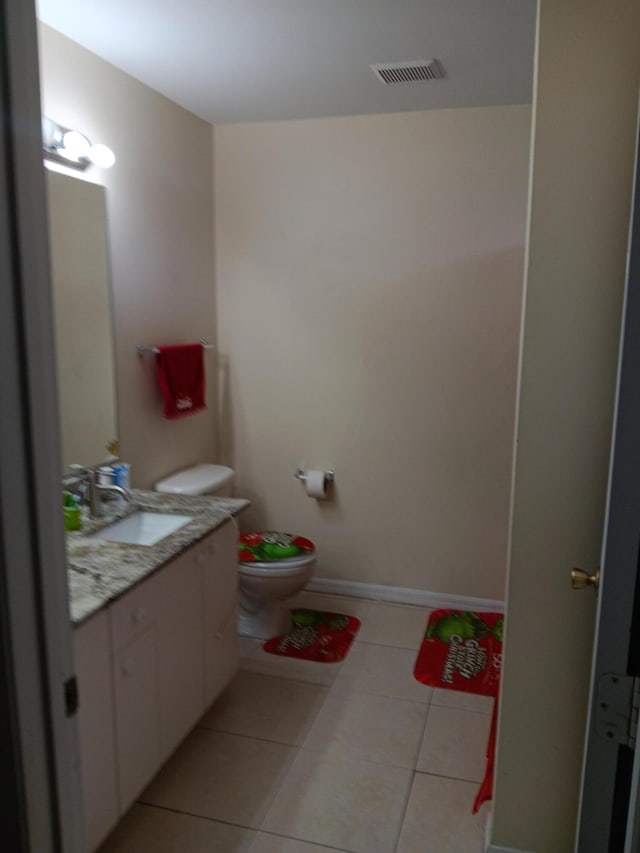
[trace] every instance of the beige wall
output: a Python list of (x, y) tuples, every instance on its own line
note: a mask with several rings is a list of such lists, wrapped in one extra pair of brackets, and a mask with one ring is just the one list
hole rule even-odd
[[(593, 571), (600, 559), (630, 203), (640, 70), (640, 5), (634, 0), (605, 4), (591, 0), (541, 0), (540, 11), (531, 208), (524, 324), (524, 335), (510, 561), (506, 655), (502, 689), (493, 842), (499, 846), (543, 853), (569, 853), (573, 846), (581, 766), (596, 597), (589, 592), (575, 593), (568, 584), (572, 565)], [(608, 58), (594, 64), (595, 56)]]
[[(229, 367), (222, 396), (223, 458), (238, 470), (238, 490), (255, 503), (245, 523), (300, 532), (317, 541), (320, 557), (317, 575), (491, 598), (503, 598), (527, 185), (530, 107), (518, 106), (215, 127), (216, 254), (221, 355)], [(335, 500), (322, 505), (307, 497), (293, 474), (298, 466), (336, 469)]]
[(135, 344), (175, 343), (215, 337), (211, 175), (212, 171), (211, 126), (51, 29), (40, 26), (41, 79), (43, 111), (59, 123), (82, 130), (94, 141), (106, 142), (116, 152), (117, 164), (110, 170), (91, 169), (87, 177), (106, 185), (115, 321), (115, 349), (122, 458), (131, 463), (133, 485), (147, 488), (159, 477), (185, 465), (216, 457), (215, 359), (207, 354), (209, 411), (180, 421), (163, 420), (150, 357), (138, 360)]

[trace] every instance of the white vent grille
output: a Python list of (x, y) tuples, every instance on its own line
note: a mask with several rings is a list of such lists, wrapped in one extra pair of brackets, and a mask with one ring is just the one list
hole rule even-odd
[(444, 72), (437, 59), (421, 60), (390, 63), (378, 63), (370, 66), (381, 81), (386, 84), (411, 83), (426, 82), (444, 77)]

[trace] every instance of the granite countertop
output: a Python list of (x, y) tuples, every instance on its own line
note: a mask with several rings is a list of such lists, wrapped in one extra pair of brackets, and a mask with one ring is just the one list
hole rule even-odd
[[(66, 533), (70, 612), (72, 624), (78, 624), (121, 595), (144, 578), (249, 506), (249, 500), (239, 498), (197, 497), (173, 495), (143, 490), (129, 490), (129, 501), (105, 503), (103, 516), (96, 519), (84, 519), (82, 531)], [(113, 542), (91, 537), (92, 533), (138, 510), (142, 510), (193, 516), (193, 520), (152, 546)]]

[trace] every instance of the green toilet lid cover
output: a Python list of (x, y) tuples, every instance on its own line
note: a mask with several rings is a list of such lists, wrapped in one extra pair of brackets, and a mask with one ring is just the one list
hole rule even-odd
[(241, 534), (238, 541), (238, 557), (241, 562), (270, 562), (287, 559), (315, 552), (315, 545), (309, 540), (300, 536), (274, 531), (261, 531)]

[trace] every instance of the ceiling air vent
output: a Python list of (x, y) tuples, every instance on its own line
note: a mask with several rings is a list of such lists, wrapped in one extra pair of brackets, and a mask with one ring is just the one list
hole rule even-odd
[(381, 81), (386, 84), (411, 83), (430, 81), (444, 77), (444, 72), (438, 60), (434, 59), (422, 60), (389, 63), (377, 63), (370, 66)]

